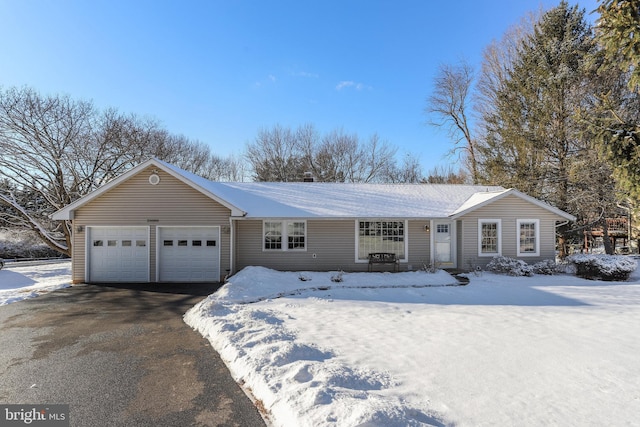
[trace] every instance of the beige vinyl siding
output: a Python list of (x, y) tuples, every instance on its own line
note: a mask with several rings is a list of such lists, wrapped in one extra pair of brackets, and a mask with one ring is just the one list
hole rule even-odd
[(456, 263), (455, 268), (464, 269), (463, 263), (464, 257), (463, 249), (464, 247), (463, 243), (465, 230), (464, 229), (463, 221), (458, 220), (455, 221), (456, 233)]
[[(263, 220), (238, 220), (235, 225), (236, 237), (236, 272), (247, 266), (257, 265), (279, 270), (298, 271), (302, 270), (315, 271), (331, 271), (335, 270), (354, 271), (367, 271), (369, 264), (355, 261), (356, 255), (356, 219), (346, 220), (306, 220), (306, 251), (297, 251), (263, 250)], [(408, 246), (408, 262), (400, 265), (400, 270), (406, 270), (410, 264), (413, 270), (421, 268), (423, 264), (429, 262), (429, 235), (424, 229), (424, 225), (429, 223), (428, 219), (423, 221), (409, 221), (407, 230)]]
[(366, 264), (355, 264), (355, 255), (354, 220), (306, 220), (306, 251), (290, 250), (285, 251), (277, 250), (263, 250), (263, 220), (238, 220), (235, 225), (236, 233), (236, 272), (247, 266), (257, 265), (278, 270), (291, 271), (307, 270), (312, 271), (342, 270), (349, 271), (366, 271)]
[(88, 249), (86, 246), (86, 228), (81, 232), (76, 231), (75, 226), (78, 222), (74, 221), (71, 223), (74, 224), (72, 234), (72, 249), (71, 253), (72, 263), (72, 283), (81, 283), (85, 281), (85, 270), (84, 268), (86, 260), (86, 250)]
[(401, 263), (400, 270), (419, 270), (425, 265), (430, 265), (430, 232), (425, 230), (425, 225), (430, 225), (430, 221), (426, 218), (425, 220), (411, 221), (413, 220), (408, 221), (407, 236), (408, 242), (408, 256), (407, 263)]
[[(221, 226), (220, 245), (220, 263), (221, 275), (225, 274), (230, 264), (230, 235), (228, 231), (230, 210), (191, 187), (163, 171), (156, 172), (160, 177), (160, 183), (154, 186), (148, 180), (154, 167), (146, 169), (75, 211), (73, 223), (74, 234), (73, 239), (73, 255), (72, 278), (75, 283), (85, 281), (85, 243), (87, 226), (148, 226), (150, 230), (149, 248), (150, 256), (150, 282), (156, 282), (156, 226)], [(78, 226), (84, 226), (83, 232), (77, 232)]]
[[(530, 264), (547, 259), (555, 259), (555, 245), (556, 241), (555, 230), (556, 221), (563, 221), (562, 217), (556, 215), (547, 210), (530, 203), (515, 196), (509, 195), (489, 205), (478, 209), (466, 215), (461, 218), (463, 235), (461, 242), (463, 247), (458, 249), (462, 252), (462, 259), (458, 261), (458, 267), (469, 271), (479, 266), (484, 267), (491, 261), (492, 257), (478, 257), (478, 219), (501, 219), (502, 256), (521, 259)], [(539, 246), (540, 250), (540, 256), (528, 256), (518, 257), (517, 250), (517, 219), (538, 219), (540, 228), (539, 234), (540, 238)]]

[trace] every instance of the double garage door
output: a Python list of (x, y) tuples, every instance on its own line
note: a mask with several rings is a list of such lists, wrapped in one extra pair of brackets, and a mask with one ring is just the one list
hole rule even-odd
[[(219, 227), (157, 227), (156, 276), (158, 282), (217, 282), (220, 277)], [(150, 231), (148, 227), (88, 227), (88, 237), (89, 257), (87, 265), (89, 270), (87, 275), (90, 282), (150, 282)]]

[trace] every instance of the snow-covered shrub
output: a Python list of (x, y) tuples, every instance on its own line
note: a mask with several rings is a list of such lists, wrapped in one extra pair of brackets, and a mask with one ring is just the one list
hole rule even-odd
[(433, 274), (437, 272), (440, 269), (438, 264), (437, 262), (433, 262), (429, 264), (424, 263), (422, 269), (422, 271)]
[(533, 273), (537, 274), (548, 275), (552, 275), (557, 272), (557, 265), (555, 261), (551, 259), (547, 259), (537, 263), (532, 266)]
[(533, 268), (524, 261), (502, 256), (495, 256), (489, 263), (486, 268), (489, 271), (515, 276), (533, 276)]
[(623, 281), (627, 280), (629, 276), (637, 267), (637, 262), (633, 259), (627, 256), (605, 255), (583, 254), (576, 254), (567, 258), (567, 261), (576, 266), (576, 275), (590, 279), (594, 279), (598, 278), (607, 281)]
[(339, 272), (331, 276), (331, 281), (334, 282), (339, 283), (344, 281), (343, 276), (344, 272), (343, 271), (339, 271)]
[(2, 228), (0, 231), (0, 258), (10, 259), (15, 258), (35, 258), (56, 257), (61, 255), (49, 247), (37, 237), (35, 233), (29, 230), (17, 228)]

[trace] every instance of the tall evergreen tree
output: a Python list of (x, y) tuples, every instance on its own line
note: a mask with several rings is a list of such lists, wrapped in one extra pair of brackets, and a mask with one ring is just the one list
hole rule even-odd
[[(579, 200), (573, 197), (576, 181), (585, 179), (572, 173), (573, 165), (579, 153), (589, 149), (589, 143), (583, 133), (585, 126), (576, 114), (590, 95), (589, 88), (591, 70), (587, 61), (596, 49), (591, 28), (584, 19), (584, 12), (562, 0), (560, 5), (544, 14), (530, 35), (523, 37), (505, 79), (495, 97), (496, 106), (483, 117), (486, 132), (482, 146), (483, 168), (488, 180), (519, 189), (548, 202), (561, 209), (573, 212)], [(568, 236), (569, 229), (567, 225), (561, 231), (563, 240)]]
[(640, 197), (640, 67), (640, 0), (600, 0), (600, 5), (597, 10), (600, 15), (597, 21), (596, 34), (601, 50), (595, 58), (595, 63), (601, 78), (608, 79), (611, 83), (606, 89), (599, 92), (599, 105), (600, 113), (599, 120), (592, 123), (604, 154), (615, 168), (615, 175), (624, 191), (636, 202)]
[(597, 24), (599, 41), (604, 49), (606, 61), (603, 65), (607, 68), (616, 67), (630, 74), (628, 83), (630, 89), (636, 92), (640, 91), (640, 54), (640, 0), (599, 0), (600, 4), (597, 10), (600, 15)]

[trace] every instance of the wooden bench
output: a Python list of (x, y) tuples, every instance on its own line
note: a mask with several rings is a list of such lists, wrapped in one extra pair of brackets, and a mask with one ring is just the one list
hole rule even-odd
[(368, 271), (371, 272), (374, 264), (394, 264), (394, 271), (399, 271), (399, 259), (397, 258), (395, 253), (385, 253), (379, 252), (381, 253), (370, 253), (368, 256)]

